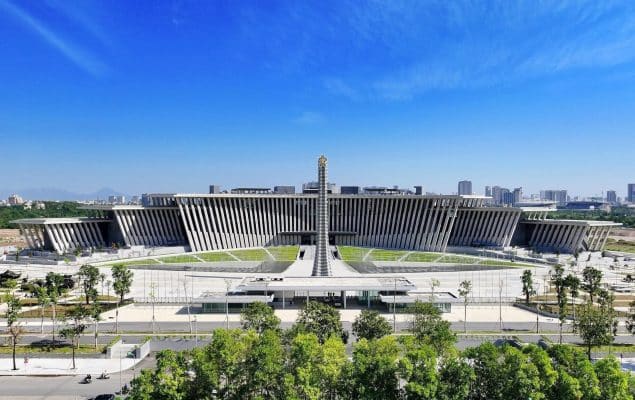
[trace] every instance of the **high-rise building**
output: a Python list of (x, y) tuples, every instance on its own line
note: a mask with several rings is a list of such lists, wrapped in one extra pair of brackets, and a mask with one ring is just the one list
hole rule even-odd
[(13, 194), (9, 196), (7, 202), (10, 205), (22, 205), (24, 202), (23, 198), (20, 196), (16, 194)]
[(472, 189), (472, 182), (468, 180), (462, 180), (464, 181), (459, 181), (458, 186), (458, 195), (471, 195), (473, 194)]
[(414, 186), (415, 190), (415, 195), (422, 195), (424, 194), (424, 190), (423, 186), (419, 186), (421, 185), (417, 186)]
[(210, 185), (209, 188), (209, 194), (220, 194), (221, 192), (221, 186), (219, 185)]
[(610, 204), (617, 204), (617, 198), (616, 191), (614, 190), (608, 190), (606, 193), (606, 202)]
[(485, 196), (490, 197), (492, 196), (492, 190), (491, 186), (485, 186)]
[(323, 154), (318, 160), (318, 185), (319, 187), (317, 205), (317, 238), (312, 276), (330, 276), (331, 274), (329, 259), (329, 237), (328, 233), (329, 229), (328, 189), (327, 172), (327, 159)]
[(117, 205), (121, 205), (125, 204), (125, 196), (121, 195), (112, 195), (108, 197), (108, 203), (110, 204)]
[(520, 203), (522, 200), (523, 193), (522, 191), (522, 187), (518, 187), (520, 188), (515, 188), (513, 191), (513, 204)]
[(567, 190), (540, 190), (540, 200), (547, 200), (556, 202), (559, 205), (564, 205), (568, 201)]
[(631, 183), (627, 185), (627, 194), (626, 199), (628, 202), (635, 203), (635, 183)]
[(514, 193), (504, 188), (501, 192), (501, 200), (499, 204), (504, 205), (511, 205), (514, 203), (514, 199), (515, 197)]
[(491, 187), (491, 194), (492, 200), (494, 204), (502, 204), (502, 194), (504, 191), (508, 191), (508, 189), (500, 187), (501, 186), (495, 186)]

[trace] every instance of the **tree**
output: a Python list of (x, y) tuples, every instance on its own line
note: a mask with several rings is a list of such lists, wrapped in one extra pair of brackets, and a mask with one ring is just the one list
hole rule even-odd
[(438, 380), (436, 355), (433, 349), (428, 346), (424, 345), (410, 348), (399, 362), (402, 377), (406, 382), (404, 387), (406, 398), (410, 399), (425, 400), (433, 400), (437, 399)]
[(525, 304), (529, 306), (529, 300), (531, 296), (536, 294), (533, 284), (533, 279), (531, 270), (528, 269), (523, 271), (522, 278), (522, 292), (525, 297)]
[(540, 377), (539, 384), (539, 391), (544, 394), (548, 393), (551, 387), (555, 384), (557, 377), (557, 373), (554, 369), (552, 362), (547, 352), (536, 345), (530, 344), (522, 347), (522, 353), (527, 357), (527, 361), (534, 365), (536, 368)]
[(551, 276), (551, 282), (555, 287), (558, 306), (559, 326), (559, 343), (562, 344), (562, 336), (563, 324), (566, 319), (566, 315), (567, 311), (566, 307), (567, 305), (567, 291), (566, 280), (564, 276), (564, 269), (562, 265), (558, 264), (554, 266), (553, 273)]
[(338, 392), (341, 388), (342, 379), (341, 379), (344, 369), (348, 362), (348, 358), (345, 345), (339, 337), (333, 336), (326, 340), (322, 346), (322, 358), (319, 366), (320, 386), (322, 395), (324, 399), (333, 399), (337, 398)]
[[(576, 387), (575, 382), (569, 380), (561, 371), (564, 371), (568, 375), (577, 380), (579, 384), (579, 390), (582, 394), (582, 399), (600, 399), (600, 393), (599, 382), (592, 365), (590, 361), (584, 353), (578, 349), (568, 345), (555, 345), (548, 348), (548, 353), (552, 360), (553, 365), (561, 376), (559, 377), (560, 383), (556, 381), (555, 385), (564, 385), (567, 387), (554, 388), (553, 386), (551, 390), (557, 390), (576, 393)], [(560, 397), (553, 396), (552, 399), (560, 399)]]
[(613, 342), (613, 316), (605, 310), (599, 307), (595, 307), (593, 303), (589, 300), (579, 311), (578, 317), (575, 322), (575, 326), (587, 348), (587, 355), (590, 361), (592, 346), (607, 345)]
[(398, 360), (400, 352), (399, 347), (394, 336), (386, 336), (371, 342), (363, 338), (354, 345), (353, 350), (352, 362), (347, 372), (346, 382), (347, 398), (371, 400), (390, 400), (399, 398), (399, 369)]
[(320, 365), (322, 361), (322, 349), (316, 335), (311, 332), (306, 334), (299, 334), (292, 340), (289, 352), (289, 366), (294, 379), (294, 384), (297, 394), (300, 398), (316, 400), (322, 398), (320, 376)]
[(44, 331), (43, 325), (44, 323), (44, 315), (45, 309), (51, 302), (50, 298), (45, 287), (37, 286), (35, 292), (38, 304), (40, 308), (41, 326), (41, 332), (43, 335)]
[(119, 298), (117, 303), (115, 323), (115, 332), (118, 333), (118, 325), (119, 307), (123, 304), (124, 298), (130, 291), (131, 286), (133, 281), (133, 272), (124, 265), (120, 264), (112, 266), (112, 270), (113, 286), (115, 292)]
[(474, 371), (468, 363), (463, 359), (451, 357), (443, 359), (438, 373), (439, 379), (439, 384), (437, 394), (439, 400), (463, 400), (468, 398), (472, 386), (475, 379), (475, 375)]
[(626, 321), (626, 325), (627, 329), (631, 334), (635, 334), (635, 300), (634, 300), (629, 303), (629, 313)]
[(194, 377), (191, 387), (191, 399), (240, 399), (248, 397), (248, 379), (246, 365), (247, 357), (258, 336), (253, 330), (243, 331), (236, 329), (228, 330), (222, 329), (217, 329), (213, 331), (211, 342), (203, 348), (197, 348), (193, 350), (191, 368), (194, 373)]
[(81, 281), (82, 287), (84, 293), (86, 305), (89, 305), (91, 301), (96, 301), (98, 294), (96, 287), (99, 280), (100, 273), (98, 268), (94, 266), (90, 265), (82, 265), (79, 270), (78, 275)]
[(594, 297), (598, 294), (601, 287), (602, 272), (592, 267), (589, 266), (584, 268), (583, 273), (583, 280), (582, 287), (589, 295), (591, 304), (594, 302)]
[(501, 350), (503, 357), (501, 365), (501, 373), (499, 383), (502, 387), (502, 399), (543, 399), (544, 395), (542, 391), (542, 377), (536, 365), (532, 363), (528, 355), (522, 351), (512, 346), (503, 346)]
[(463, 298), (464, 300), (464, 331), (466, 334), (467, 330), (467, 324), (466, 326), (467, 318), (467, 307), (469, 299), (469, 293), (470, 295), (472, 289), (472, 285), (471, 281), (467, 280), (460, 282), (459, 289), (459, 296)]
[(419, 343), (432, 346), (438, 354), (444, 354), (456, 341), (456, 334), (452, 332), (450, 323), (441, 318), (441, 313), (437, 307), (429, 303), (425, 303), (418, 301), (408, 309), (411, 314), (410, 330)]
[(266, 304), (262, 302), (255, 302), (250, 304), (241, 311), (241, 325), (244, 330), (253, 329), (259, 334), (263, 333), (266, 330), (279, 330), (280, 320), (274, 313), (274, 310)]
[(565, 283), (569, 290), (571, 297), (571, 302), (573, 314), (573, 320), (575, 321), (576, 314), (575, 311), (576, 310), (575, 305), (575, 301), (579, 295), (580, 283), (581, 285), (580, 279), (576, 276), (572, 274), (568, 274), (565, 279)]
[(629, 373), (622, 371), (620, 364), (615, 357), (610, 356), (597, 361), (594, 365), (594, 369), (600, 383), (601, 399), (606, 400), (612, 400), (633, 399), (632, 395), (629, 392)]
[(72, 361), (73, 369), (76, 369), (75, 356), (75, 351), (79, 346), (79, 339), (86, 329), (85, 319), (90, 316), (90, 311), (87, 309), (79, 302), (70, 312), (68, 315), (70, 318), (70, 322), (67, 322), (64, 328), (60, 330), (60, 335), (66, 339), (71, 341), (72, 353)]
[(284, 387), (285, 357), (279, 334), (271, 330), (265, 330), (256, 340), (247, 355), (244, 367), (246, 369), (249, 394), (247, 398), (255, 398), (270, 399), (285, 398), (284, 391)]
[(13, 368), (13, 370), (17, 370), (16, 361), (16, 349), (17, 343), (24, 330), (18, 323), (19, 315), (22, 309), (22, 305), (19, 298), (13, 294), (6, 295), (4, 300), (7, 304), (7, 308), (6, 315), (8, 332), (11, 337)]
[(54, 272), (50, 272), (46, 274), (45, 284), (52, 308), (52, 339), (55, 344), (55, 337), (57, 320), (56, 309), (57, 304), (63, 288), (64, 282), (64, 277), (60, 274)]
[(344, 339), (344, 334), (339, 311), (331, 306), (315, 301), (309, 301), (300, 312), (296, 321), (297, 329), (301, 332), (312, 332), (317, 336), (321, 343), (324, 343), (330, 336), (334, 335)]
[(581, 389), (579, 380), (572, 376), (562, 367), (558, 367), (556, 370), (557, 375), (556, 380), (549, 390), (548, 394), (548, 398), (556, 400), (579, 400), (583, 398), (583, 393)]
[(99, 321), (101, 321), (101, 315), (100, 317), (101, 310), (101, 306), (97, 303), (93, 303), (93, 304), (88, 311), (90, 318), (93, 323), (94, 331), (94, 348), (97, 349), (98, 345), (99, 325)]
[(140, 374), (131, 382), (132, 390), (126, 399), (133, 400), (184, 400), (188, 398), (190, 387), (190, 376), (187, 370), (187, 363), (183, 353), (177, 353), (171, 350), (164, 350), (157, 353), (156, 358), (156, 369), (142, 369)]
[(499, 350), (490, 342), (485, 342), (479, 346), (466, 349), (463, 355), (472, 366), (475, 377), (469, 398), (475, 400), (504, 399), (502, 392), (503, 388), (502, 368), (499, 361), (501, 357)]
[(104, 284), (106, 280), (106, 275), (104, 273), (100, 273), (99, 278), (101, 285), (101, 296), (105, 295), (104, 294)]
[(362, 338), (369, 340), (377, 339), (390, 334), (392, 329), (388, 321), (376, 311), (372, 310), (363, 310), (355, 319), (352, 325), (352, 331), (358, 338), (358, 340)]

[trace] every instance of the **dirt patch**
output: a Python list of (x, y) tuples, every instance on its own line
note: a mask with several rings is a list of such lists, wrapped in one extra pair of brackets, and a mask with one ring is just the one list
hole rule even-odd
[(23, 247), (21, 248), (27, 247), (27, 243), (22, 237), (19, 229), (0, 229), (0, 247), (10, 246)]
[(635, 229), (631, 228), (620, 228), (618, 229), (613, 229), (611, 232), (610, 238), (617, 240), (630, 241), (635, 242)]

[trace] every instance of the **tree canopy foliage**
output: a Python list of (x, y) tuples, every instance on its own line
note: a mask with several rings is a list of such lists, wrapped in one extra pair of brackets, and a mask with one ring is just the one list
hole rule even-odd
[(45, 207), (43, 210), (39, 209), (26, 209), (22, 206), (12, 206), (0, 207), (0, 229), (15, 228), (17, 227), (8, 223), (15, 219), (34, 218), (78, 217), (93, 217), (100, 216), (100, 211), (80, 209), (81, 204), (74, 202), (67, 201), (61, 202), (44, 201)]
[[(353, 346), (350, 358), (340, 335), (330, 334), (322, 341), (316, 332), (294, 328), (284, 333), (279, 328), (255, 330), (257, 323), (249, 329), (215, 329), (209, 344), (184, 352), (165, 351), (158, 353), (156, 368), (143, 370), (133, 381), (129, 399), (189, 400), (234, 399), (348, 400), (359, 399), (417, 399), (460, 400), (521, 399), (568, 400), (632, 399), (633, 383), (626, 372), (621, 371), (617, 359), (610, 357), (592, 364), (581, 350), (568, 345), (555, 345), (546, 351), (534, 345), (528, 345), (520, 349), (506, 345), (498, 347), (488, 343), (461, 351), (454, 348), (439, 353), (432, 344), (411, 335), (399, 336), (387, 335), (372, 339), (361, 338)], [(319, 315), (331, 315), (320, 308)], [(269, 311), (260, 309), (265, 316)]]

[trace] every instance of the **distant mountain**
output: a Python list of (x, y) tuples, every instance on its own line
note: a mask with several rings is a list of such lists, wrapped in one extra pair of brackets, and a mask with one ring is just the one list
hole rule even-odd
[(104, 188), (92, 193), (78, 193), (56, 188), (28, 188), (26, 189), (12, 191), (0, 189), (0, 198), (5, 199), (11, 194), (16, 193), (26, 200), (70, 201), (75, 200), (79, 201), (101, 199), (106, 199), (112, 195), (122, 195), (128, 198), (131, 196), (110, 188)]

